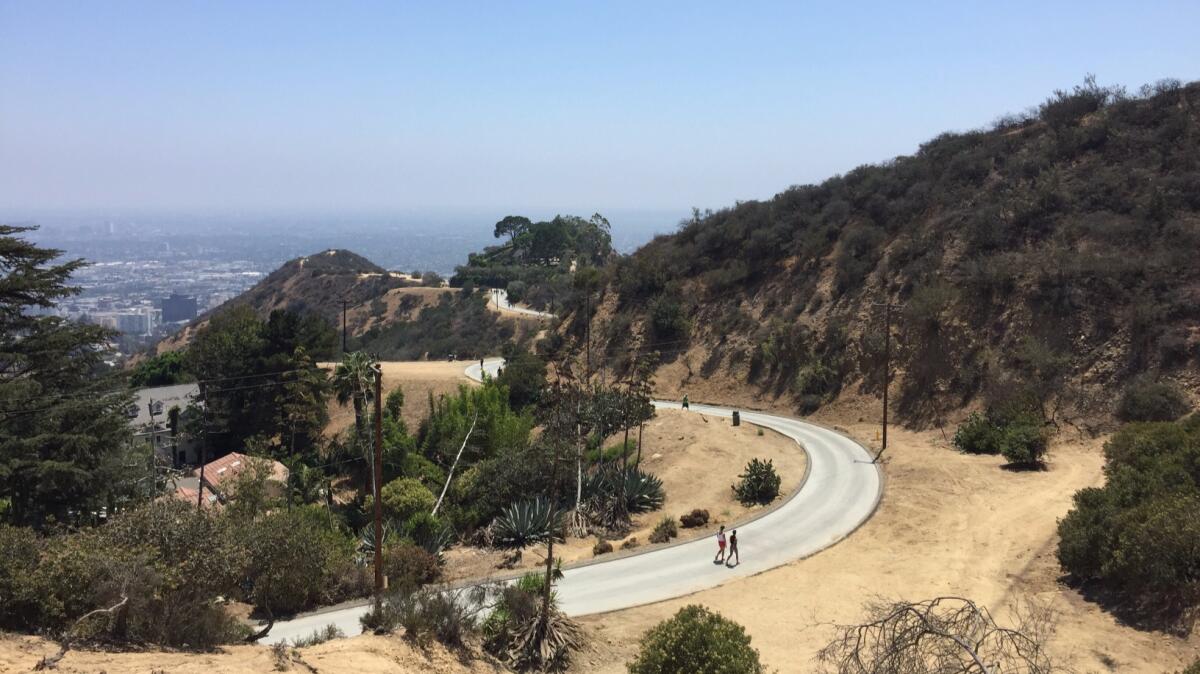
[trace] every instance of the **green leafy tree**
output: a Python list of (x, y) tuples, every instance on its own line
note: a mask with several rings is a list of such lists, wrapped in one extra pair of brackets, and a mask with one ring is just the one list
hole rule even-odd
[(189, 382), (195, 378), (185, 368), (185, 354), (180, 351), (171, 351), (150, 358), (139, 363), (130, 377), (130, 384), (136, 388), (166, 386)]
[[(77, 294), (78, 288), (68, 285), (69, 277), (84, 264), (80, 259), (56, 263), (61, 251), (41, 248), (18, 236), (31, 228), (0, 225), (0, 499), (8, 502), (7, 518), (17, 523), (41, 526), (51, 519), (69, 522), (88, 521), (105, 509), (121, 508), (137, 495), (145, 496), (151, 483), (146, 474), (128, 468), (131, 436), (125, 413), (132, 399), (125, 393), (110, 393), (120, 385), (104, 365), (114, 333), (97, 326), (74, 323), (52, 316), (37, 315), (36, 310), (53, 308), (59, 300)], [(134, 465), (148, 465), (144, 459)]]
[(542, 358), (526, 350), (513, 347), (505, 350), (505, 363), (497, 378), (497, 383), (507, 389), (511, 406), (518, 410), (530, 405), (537, 404), (546, 385), (546, 363)]
[(640, 651), (636, 659), (627, 666), (630, 674), (758, 674), (764, 671), (757, 650), (751, 647), (751, 640), (742, 626), (702, 606), (689, 605), (649, 630), (642, 638)]

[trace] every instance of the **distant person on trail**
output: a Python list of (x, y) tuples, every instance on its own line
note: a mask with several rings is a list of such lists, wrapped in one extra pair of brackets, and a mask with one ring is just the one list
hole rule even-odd
[[(728, 560), (725, 566), (732, 567), (740, 564), (740, 555), (738, 551), (738, 540), (736, 530), (733, 530), (729, 538), (729, 549)], [(735, 557), (737, 558), (736, 564), (732, 562)]]
[(689, 409), (689, 399), (687, 394), (686, 393), (683, 397), (682, 402), (682, 409), (687, 410)]
[(722, 563), (725, 559), (726, 551), (726, 544), (725, 527), (721, 526), (717, 536), (718, 552), (714, 560), (714, 564)]

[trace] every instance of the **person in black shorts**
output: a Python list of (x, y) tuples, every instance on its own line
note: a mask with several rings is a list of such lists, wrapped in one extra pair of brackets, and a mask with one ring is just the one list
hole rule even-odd
[[(729, 538), (729, 548), (726, 565), (729, 567), (740, 565), (740, 555), (738, 549), (738, 544), (737, 531), (733, 530)], [(736, 565), (733, 561), (736, 556), (737, 560)]]

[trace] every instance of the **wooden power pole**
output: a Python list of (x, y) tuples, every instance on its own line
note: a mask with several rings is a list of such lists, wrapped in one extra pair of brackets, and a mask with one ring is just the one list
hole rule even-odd
[(348, 300), (344, 299), (342, 300), (343, 312), (342, 339), (342, 353), (345, 354), (347, 350), (347, 322)]
[(883, 404), (882, 419), (882, 444), (880, 450), (873, 459), (873, 463), (877, 463), (887, 448), (888, 414), (888, 400), (890, 384), (890, 347), (892, 302), (884, 302), (885, 314), (885, 342), (883, 376), (883, 391), (882, 400)]
[(382, 468), (382, 369), (378, 362), (375, 366), (375, 422), (373, 487), (374, 497), (374, 582), (376, 611), (381, 610), (382, 595), (384, 582), (383, 571), (383, 541), (381, 496)]

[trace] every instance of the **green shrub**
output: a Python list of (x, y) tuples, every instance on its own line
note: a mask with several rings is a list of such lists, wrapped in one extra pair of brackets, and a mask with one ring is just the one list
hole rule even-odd
[(678, 535), (677, 528), (673, 518), (668, 517), (664, 517), (656, 526), (649, 537), (650, 543), (665, 543)]
[[(212, 600), (218, 596), (237, 596), (242, 560), (218, 518), (179, 501), (160, 501), (118, 514), (103, 526), (34, 540), (28, 531), (0, 525), (0, 627), (56, 634), (74, 625), (81, 616), (94, 610), (110, 608), (125, 599), (127, 609), (117, 614), (99, 613), (74, 627), (73, 637), (120, 643), (148, 643), (202, 648), (239, 640), (249, 632)], [(204, 554), (196, 554), (196, 541), (205, 541)]]
[(1103, 487), (1083, 489), (1074, 496), (1074, 507), (1059, 523), (1058, 559), (1064, 570), (1079, 580), (1098, 579), (1119, 596), (1124, 607), (1144, 618), (1185, 625), (1200, 607), (1200, 581), (1194, 570), (1200, 567), (1200, 551), (1194, 544), (1200, 537), (1200, 414), (1181, 421), (1131, 424), (1118, 431), (1105, 445), (1107, 481)]
[(1044, 425), (1037, 418), (1030, 415), (1021, 415), (1004, 426), (1000, 438), (1000, 452), (1011, 464), (1021, 466), (1032, 466), (1041, 464), (1048, 447), (1048, 439), (1044, 430)]
[(755, 458), (748, 463), (744, 472), (739, 476), (741, 480), (732, 488), (738, 501), (745, 505), (767, 504), (774, 500), (779, 494), (781, 479), (777, 474), (770, 459), (764, 462), (759, 459)]
[(977, 454), (1002, 454), (1012, 465), (1029, 466), (1041, 464), (1048, 447), (1048, 438), (1041, 420), (1033, 412), (1019, 411), (1001, 412), (991, 408), (986, 414), (974, 412), (958, 427), (952, 443), (962, 452)]
[(32, 576), (38, 565), (42, 547), (37, 534), (30, 528), (16, 527), (0, 523), (0, 628), (26, 630), (38, 626), (39, 598), (33, 587)]
[(353, 541), (342, 532), (331, 529), (319, 506), (307, 506), (289, 511), (276, 511), (254, 522), (245, 534), (246, 566), (242, 573), (248, 588), (247, 599), (256, 606), (275, 612), (291, 613), (305, 609), (335, 598), (329, 596), (329, 589), (335, 586), (335, 576), (349, 565), (354, 551)]
[(689, 605), (649, 630), (641, 639), (641, 649), (636, 659), (627, 666), (631, 674), (759, 674), (764, 671), (757, 651), (751, 647), (751, 640), (742, 626), (702, 606)]
[(413, 478), (399, 478), (388, 483), (382, 487), (381, 494), (382, 505), (386, 516), (392, 519), (404, 522), (419, 513), (430, 513), (436, 501), (436, 497), (420, 480)]
[(1117, 412), (1118, 418), (1125, 422), (1144, 421), (1173, 421), (1184, 415), (1189, 410), (1187, 400), (1180, 391), (1168, 383), (1143, 380), (1137, 380), (1126, 389), (1119, 402)]
[(1200, 660), (1197, 660), (1179, 674), (1200, 674)]
[(961, 451), (974, 454), (998, 454), (1000, 450), (999, 432), (986, 416), (977, 412), (972, 412), (963, 423), (959, 425), (952, 443)]

